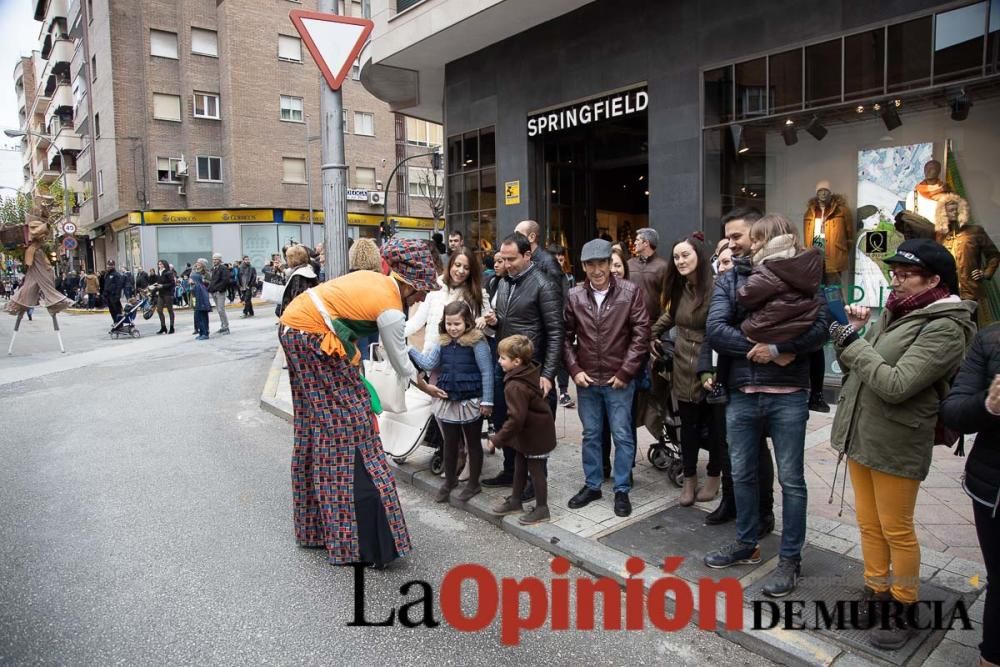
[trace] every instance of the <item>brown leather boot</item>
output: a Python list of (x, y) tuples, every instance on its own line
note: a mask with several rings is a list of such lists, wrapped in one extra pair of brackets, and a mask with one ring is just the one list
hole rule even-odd
[(679, 504), (686, 507), (694, 504), (697, 484), (697, 476), (693, 476), (689, 477), (685, 476), (681, 495), (679, 499)]

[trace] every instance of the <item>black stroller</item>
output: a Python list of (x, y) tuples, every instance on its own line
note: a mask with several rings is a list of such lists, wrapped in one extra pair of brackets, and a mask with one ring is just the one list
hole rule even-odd
[(147, 289), (142, 289), (136, 291), (126, 304), (121, 318), (117, 321), (109, 332), (109, 336), (114, 339), (126, 336), (133, 338), (140, 338), (140, 330), (135, 326), (135, 319), (138, 312), (142, 310), (144, 319), (150, 319), (153, 313), (153, 309)]
[[(683, 465), (680, 448), (680, 422), (677, 403), (668, 387), (666, 395), (658, 406), (662, 428), (656, 442), (650, 445), (647, 454), (648, 461), (657, 469), (666, 471), (670, 480), (678, 487), (683, 486)], [(660, 375), (670, 384), (673, 367), (674, 347), (674, 336), (672, 330), (661, 338), (662, 356), (652, 364), (652, 372)]]

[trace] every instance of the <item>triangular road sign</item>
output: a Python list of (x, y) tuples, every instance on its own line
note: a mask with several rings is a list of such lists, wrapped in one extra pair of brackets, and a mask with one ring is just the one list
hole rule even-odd
[(300, 10), (291, 10), (290, 17), (292, 22), (330, 87), (336, 91), (340, 88), (353, 63), (358, 56), (372, 31), (374, 23), (370, 20), (325, 13)]

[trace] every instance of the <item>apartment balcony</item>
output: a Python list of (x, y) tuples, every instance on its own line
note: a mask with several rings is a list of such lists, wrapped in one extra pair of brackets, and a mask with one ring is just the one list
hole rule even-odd
[(439, 123), (443, 120), (444, 71), (446, 64), (589, 4), (592, 0), (481, 0), (475, 3), (464, 0), (374, 0), (373, 5), (374, 29), (370, 46), (360, 59), (363, 64), (361, 80), (367, 90), (390, 105), (392, 110)]
[(67, 13), (67, 24), (69, 27), (72, 36), (76, 37), (77, 35), (73, 34), (77, 27), (82, 15), (81, 8), (81, 0), (70, 0), (68, 4)]
[(70, 62), (70, 77), (75, 80), (78, 77), (85, 81), (87, 80), (82, 68), (85, 63), (84, 49), (82, 39), (74, 39), (74, 44), (73, 53)]
[(89, 108), (87, 95), (84, 91), (75, 102), (73, 110), (73, 118), (76, 132), (80, 135), (85, 134), (88, 128), (89, 120)]
[(14, 70), (13, 77), (17, 83), (23, 83), (23, 77), (24, 71), (22, 59), (18, 58)]
[(47, 60), (51, 58), (52, 51), (59, 41), (70, 40), (70, 35), (67, 27), (65, 18), (60, 17), (48, 25), (48, 31), (39, 36), (41, 44), (40, 52), (42, 58)]
[(34, 20), (47, 23), (57, 17), (66, 18), (67, 14), (67, 0), (34, 0)]
[(74, 102), (68, 79), (63, 79), (57, 81), (54, 91), (46, 108), (44, 114), (44, 123), (45, 127), (51, 127), (55, 116), (72, 120), (73, 114)]
[[(82, 139), (72, 131), (72, 127), (62, 129), (54, 138), (46, 153), (50, 164), (58, 161), (60, 151), (68, 155), (74, 155), (79, 153), (82, 149)], [(75, 170), (75, 162), (73, 167)]]
[(56, 42), (56, 46), (50, 50), (50, 58), (43, 61), (44, 65), (40, 81), (46, 82), (54, 76), (63, 77), (69, 77), (70, 67), (74, 52), (74, 47), (73, 42), (67, 39), (61, 39)]

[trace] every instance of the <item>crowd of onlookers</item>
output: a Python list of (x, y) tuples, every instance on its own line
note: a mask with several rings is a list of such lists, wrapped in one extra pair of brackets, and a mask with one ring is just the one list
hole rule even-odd
[[(523, 388), (533, 380), (552, 422), (557, 404), (574, 407), (567, 380), (573, 380), (583, 433), (581, 456), (583, 485), (567, 504), (578, 509), (602, 497), (603, 482), (611, 477), (615, 514), (628, 517), (638, 426), (662, 437), (664, 415), (677, 414), (681, 420), (682, 507), (722, 497), (705, 524), (735, 522), (735, 540), (703, 556), (707, 567), (721, 568), (761, 562), (760, 538), (774, 529), (772, 481), (777, 474), (783, 508), (778, 565), (764, 578), (763, 593), (781, 598), (796, 590), (807, 528), (807, 488), (804, 471), (806, 425), (810, 410), (829, 412), (815, 371), (817, 355), (831, 343), (844, 374), (830, 440), (846, 469), (837, 493), (851, 477), (864, 562), (864, 583), (859, 592), (863, 622), (871, 623), (871, 642), (885, 650), (897, 649), (929, 623), (919, 597), (920, 547), (913, 520), (920, 483), (928, 474), (935, 445), (954, 446), (959, 432), (978, 432), (963, 484), (974, 505), (977, 530), (991, 581), (1000, 578), (1000, 454), (995, 440), (1000, 421), (1000, 323), (975, 334), (974, 303), (959, 298), (956, 262), (944, 247), (929, 239), (906, 240), (887, 261), (892, 291), (881, 313), (847, 303), (842, 287), (826, 285), (822, 250), (804, 247), (795, 226), (782, 216), (741, 208), (724, 216), (725, 238), (712, 250), (698, 231), (663, 247), (654, 229), (639, 229), (632, 244), (593, 239), (573, 258), (559, 245), (541, 246), (539, 225), (524, 220), (483, 263), (456, 231), (439, 251), (441, 289), (430, 292), (407, 322), (407, 336), (424, 330), (424, 344), (410, 356), (448, 388), (449, 397), (434, 414), (444, 440), (445, 479), (436, 499), (448, 500), (468, 459), (467, 480), (457, 499), (468, 500), (484, 486), (513, 488), (494, 512), (519, 513), (522, 524), (549, 519), (545, 484), (548, 428)], [(987, 594), (981, 665), (998, 663), (1000, 599)], [(504, 445), (501, 472), (481, 480), (482, 454), (478, 436), (480, 419), (491, 421), (490, 447)], [(512, 447), (506, 423), (513, 418), (524, 437)], [(707, 450), (704, 480), (698, 480), (700, 450)], [(468, 332), (479, 331), (489, 348), (488, 364), (482, 361), (480, 336)], [(575, 285), (570, 261), (586, 279)], [(522, 503), (535, 499), (535, 508), (524, 512)], [(513, 408), (504, 404), (509, 396), (519, 397)]]

